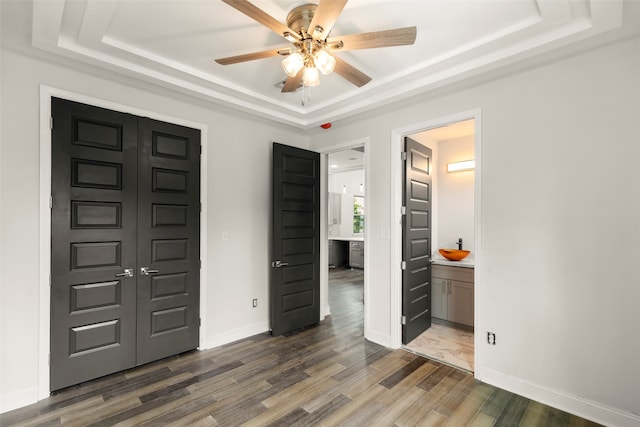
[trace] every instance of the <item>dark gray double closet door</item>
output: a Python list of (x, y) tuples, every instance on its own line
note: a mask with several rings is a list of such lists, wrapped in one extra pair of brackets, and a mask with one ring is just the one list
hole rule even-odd
[(136, 116), (53, 98), (52, 173), (51, 342), (50, 389), (55, 390), (196, 348), (199, 342), (199, 303), (200, 131)]

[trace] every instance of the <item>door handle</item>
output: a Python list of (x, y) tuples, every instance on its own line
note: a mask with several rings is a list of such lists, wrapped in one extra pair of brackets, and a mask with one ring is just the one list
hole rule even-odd
[(272, 267), (279, 268), (289, 265), (288, 264), (287, 262), (283, 262), (279, 260), (272, 262)]
[(123, 269), (125, 270), (121, 273), (115, 274), (115, 277), (133, 277), (133, 269)]
[(141, 267), (140, 270), (141, 275), (146, 276), (147, 276), (151, 274), (159, 273), (159, 270), (148, 269), (150, 268), (148, 267)]

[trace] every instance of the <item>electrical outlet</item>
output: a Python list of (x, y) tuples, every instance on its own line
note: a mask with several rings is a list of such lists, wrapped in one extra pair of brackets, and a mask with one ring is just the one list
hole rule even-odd
[(252, 300), (252, 304), (253, 308), (256, 308), (258, 304), (258, 302), (257, 298), (255, 298)]
[(492, 332), (487, 332), (487, 340), (488, 344), (492, 345), (496, 345), (496, 334)]

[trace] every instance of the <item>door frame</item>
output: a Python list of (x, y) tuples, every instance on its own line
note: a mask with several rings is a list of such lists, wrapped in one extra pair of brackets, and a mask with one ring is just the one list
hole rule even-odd
[(474, 187), (474, 201), (475, 261), (474, 304), (475, 309), (474, 318), (474, 355), (475, 377), (480, 378), (482, 374), (481, 369), (483, 357), (483, 347), (480, 339), (483, 328), (483, 316), (482, 307), (479, 303), (483, 291), (482, 280), (482, 249), (481, 190), (482, 186), (481, 159), (481, 108), (474, 109), (398, 128), (392, 129), (390, 144), (391, 191), (390, 196), (391, 215), (390, 222), (391, 252), (390, 263), (391, 281), (390, 304), (391, 344), (392, 348), (400, 348), (402, 344), (402, 328), (401, 324), (402, 308), (402, 271), (400, 267), (402, 259), (402, 236), (401, 215), (403, 174), (401, 156), (404, 138), (406, 136), (470, 119), (474, 119), (474, 150), (475, 164)]
[[(370, 141), (369, 137), (364, 137), (358, 139), (336, 144), (331, 146), (321, 148), (317, 150), (321, 155), (321, 182), (320, 193), (321, 191), (320, 238), (322, 243), (320, 249), (320, 289), (321, 309), (320, 316), (321, 320), (330, 314), (328, 287), (328, 268), (322, 266), (328, 266), (328, 226), (327, 222), (328, 196), (328, 167), (327, 158), (330, 153), (356, 147), (364, 146), (364, 159), (365, 165), (364, 169), (365, 175), (364, 181), (365, 189), (370, 188), (370, 168), (371, 162), (370, 155)], [(369, 276), (368, 272), (370, 267), (369, 257), (371, 252), (370, 248), (371, 240), (366, 237), (372, 235), (365, 225), (364, 240), (364, 335), (366, 339), (370, 334), (369, 328), (370, 320), (369, 305), (368, 303), (371, 299), (370, 295)], [(367, 208), (372, 205), (365, 202), (364, 214), (366, 219), (372, 212)], [(368, 220), (369, 225), (372, 222)]]
[(203, 349), (208, 324), (206, 313), (207, 253), (207, 139), (208, 125), (202, 124), (123, 104), (116, 103), (40, 84), (40, 103), (39, 130), (40, 150), (39, 221), (39, 286), (38, 381), (37, 395), (39, 400), (49, 396), (50, 313), (51, 232), (51, 211), (50, 207), (52, 142), (50, 125), (51, 109), (51, 98), (55, 97), (103, 108), (131, 114), (196, 129), (201, 132), (200, 186), (200, 200), (201, 204), (200, 221), (200, 258), (202, 262), (200, 272), (200, 314), (201, 322), (198, 348)]

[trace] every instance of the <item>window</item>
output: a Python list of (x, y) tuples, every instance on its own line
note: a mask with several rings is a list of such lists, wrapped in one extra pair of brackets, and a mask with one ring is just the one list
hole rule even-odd
[(364, 196), (354, 196), (353, 207), (353, 230), (354, 234), (360, 233), (364, 233)]

